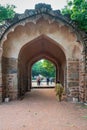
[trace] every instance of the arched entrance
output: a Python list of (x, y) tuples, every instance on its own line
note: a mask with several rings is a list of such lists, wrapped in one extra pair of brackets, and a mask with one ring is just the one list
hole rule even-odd
[(54, 88), (55, 87), (56, 75), (56, 67), (54, 63), (53, 63), (49, 60), (45, 58), (43, 58), (39, 60), (32, 64), (31, 69), (31, 79), (32, 77), (31, 87), (32, 89), (37, 88), (37, 89), (40, 88)]
[(1, 75), (1, 79), (0, 83), (1, 85), (0, 92), (1, 96), (0, 98), (2, 102), (2, 98), (3, 96), (3, 100), (8, 94), (12, 100), (17, 98), (24, 94), (31, 89), (31, 68), (32, 64), (39, 60), (43, 58), (50, 60), (51, 62), (55, 64), (56, 68), (56, 79), (58, 80), (59, 79), (65, 87), (67, 91), (71, 97), (78, 97), (82, 101), (87, 100), (87, 87), (86, 89), (87, 84), (86, 61), (86, 56), (84, 36), (76, 29), (74, 24), (70, 20), (65, 17), (61, 15), (60, 11), (56, 11), (51, 9), (52, 8), (48, 9), (48, 6), (44, 5), (47, 7), (37, 6), (40, 8), (35, 8), (35, 10), (26, 10), (24, 14), (18, 15), (16, 15), (13, 21), (9, 21), (6, 25), (1, 28), (0, 47), (1, 69), (0, 71)]
[(42, 35), (38, 37), (28, 43), (22, 47), (19, 54), (18, 65), (19, 75), (18, 73), (19, 78), (18, 82), (19, 86), (18, 84), (19, 92), (19, 97), (31, 89), (31, 70), (32, 64), (33, 64), (37, 61), (43, 58), (50, 60), (51, 62), (55, 64), (56, 68), (56, 80), (60, 80), (64, 86), (64, 75), (66, 63), (66, 57), (63, 50), (55, 41), (48, 37), (44, 35)]

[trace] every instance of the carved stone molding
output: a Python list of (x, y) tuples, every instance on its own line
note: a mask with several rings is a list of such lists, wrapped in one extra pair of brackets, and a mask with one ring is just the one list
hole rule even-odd
[(78, 41), (84, 42), (83, 41), (83, 33), (78, 30), (77, 26), (72, 20), (67, 17), (63, 16), (60, 11), (61, 10), (52, 10), (51, 5), (47, 4), (45, 4), (39, 3), (41, 4), (36, 4), (35, 7), (35, 9), (25, 10), (26, 11), (22, 14), (15, 14), (15, 17), (11, 20), (12, 19), (6, 20), (6, 21), (4, 25), (0, 26), (0, 41), (1, 41), (5, 35), (6, 38), (5, 34), (6, 36), (8, 31), (9, 34), (9, 31), (7, 30), (13, 31), (14, 29), (14, 25), (15, 27), (22, 24), (24, 27), (25, 23), (32, 21), (30, 22), (34, 22), (32, 23), (36, 24), (36, 21), (41, 18), (41, 17), (46, 18), (46, 16), (50, 16), (48, 18), (52, 19), (48, 21), (50, 22), (49, 23), (53, 22), (54, 21), (58, 22), (59, 21), (70, 28), (73, 31), (71, 32), (75, 32), (78, 38), (77, 37)]

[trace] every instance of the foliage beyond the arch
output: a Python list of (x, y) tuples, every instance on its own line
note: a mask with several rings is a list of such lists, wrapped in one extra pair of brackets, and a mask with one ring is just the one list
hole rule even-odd
[(56, 70), (54, 64), (47, 60), (43, 59), (39, 61), (34, 64), (32, 68), (32, 75), (33, 77), (39, 75), (40, 74), (46, 77), (47, 76), (51, 77), (55, 77)]

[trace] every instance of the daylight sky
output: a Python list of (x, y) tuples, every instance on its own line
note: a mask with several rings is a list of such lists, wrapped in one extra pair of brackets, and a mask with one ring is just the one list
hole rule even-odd
[(66, 1), (68, 0), (0, 0), (0, 4), (2, 5), (11, 4), (16, 5), (16, 7), (15, 11), (18, 13), (22, 13), (26, 10), (24, 9), (34, 9), (35, 5), (35, 4), (40, 3), (44, 3), (51, 4), (52, 9), (56, 10), (57, 9), (61, 9), (66, 5)]

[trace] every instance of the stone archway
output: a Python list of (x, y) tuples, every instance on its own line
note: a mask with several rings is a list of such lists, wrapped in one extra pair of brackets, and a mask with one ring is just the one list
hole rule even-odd
[[(29, 89), (28, 86), (30, 86), (29, 81), (30, 79), (27, 73), (30, 69), (33, 63), (38, 60), (42, 58), (44, 58), (48, 59), (53, 62), (60, 71), (59, 72), (59, 77), (57, 76), (61, 81), (64, 85), (71, 96), (78, 97), (79, 95), (80, 101), (86, 101), (87, 99), (87, 90), (86, 85), (87, 87), (86, 77), (87, 79), (86, 64), (86, 34), (81, 32), (75, 27), (74, 23), (65, 17), (61, 15), (60, 11), (56, 11), (51, 9), (52, 8), (48, 9), (48, 6), (44, 5), (47, 7), (43, 7), (35, 8), (35, 10), (26, 10), (24, 14), (18, 15), (16, 15), (13, 21), (9, 21), (6, 25), (1, 27), (0, 40), (0, 49), (1, 65), (0, 69), (1, 77), (0, 85), (1, 83), (0, 94), (1, 94), (0, 98), (2, 102), (2, 95), (4, 99), (8, 93), (10, 97), (9, 98), (14, 99), (21, 95), (19, 92), (23, 93), (23, 94)], [(24, 88), (24, 84), (26, 85)]]
[(55, 41), (45, 35), (42, 35), (38, 37), (28, 43), (22, 47), (19, 54), (19, 58), (18, 63), (19, 61), (19, 82), (18, 80), (19, 84), (19, 96), (24, 94), (25, 92), (30, 90), (31, 88), (31, 70), (32, 64), (33, 64), (38, 60), (42, 59), (43, 58), (50, 60), (51, 62), (55, 64), (56, 68), (56, 79), (61, 81), (63, 85), (64, 83), (64, 74), (66, 63), (66, 57), (63, 50), (61, 48)]

